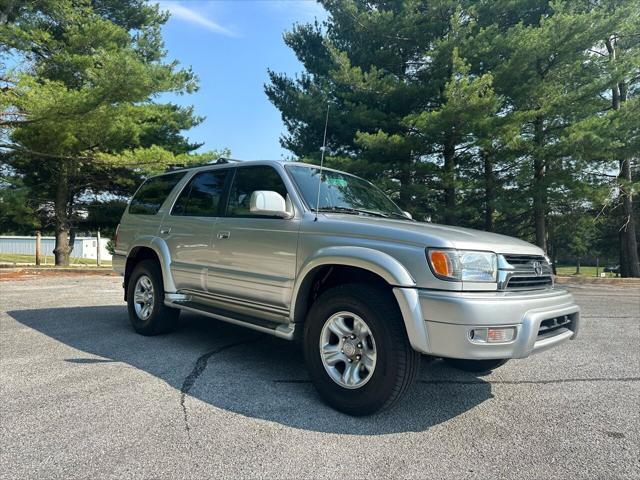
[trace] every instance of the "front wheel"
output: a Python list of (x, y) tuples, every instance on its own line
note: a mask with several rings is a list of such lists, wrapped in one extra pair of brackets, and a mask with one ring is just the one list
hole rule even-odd
[(472, 373), (488, 373), (497, 368), (505, 364), (509, 359), (472, 360), (449, 358), (442, 358), (449, 365), (460, 370)]
[(364, 416), (389, 408), (398, 402), (416, 378), (421, 356), (411, 348), (395, 298), (388, 291), (367, 285), (351, 284), (333, 288), (322, 294), (312, 306), (305, 323), (304, 348), (306, 362), (312, 382), (324, 400), (335, 409), (354, 416)]
[(128, 284), (127, 296), (129, 317), (132, 325), (136, 332), (146, 336), (150, 336), (168, 332), (176, 325), (180, 311), (164, 305), (164, 288), (160, 266), (152, 260), (143, 260), (135, 266)]

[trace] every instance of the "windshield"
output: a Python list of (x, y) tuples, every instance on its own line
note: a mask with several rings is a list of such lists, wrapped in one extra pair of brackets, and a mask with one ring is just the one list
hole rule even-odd
[[(322, 182), (320, 186), (320, 192), (319, 211), (333, 211), (343, 213), (366, 214), (389, 217), (399, 217), (406, 218), (401, 210), (379, 189), (372, 184), (360, 178), (348, 174), (326, 170), (322, 171)], [(297, 165), (286, 166), (308, 206), (315, 211), (318, 197), (318, 185), (320, 169), (316, 167), (309, 167)]]

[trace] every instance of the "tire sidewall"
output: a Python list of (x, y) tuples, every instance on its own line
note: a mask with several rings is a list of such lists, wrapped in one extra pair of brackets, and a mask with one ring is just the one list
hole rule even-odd
[[(147, 334), (152, 333), (155, 327), (157, 317), (161, 308), (164, 296), (163, 285), (161, 281), (158, 277), (158, 270), (153, 262), (145, 261), (141, 261), (134, 269), (128, 284), (127, 298), (128, 310), (131, 323), (136, 331)], [(154, 293), (154, 302), (152, 311), (146, 321), (139, 318), (135, 310), (134, 296), (135, 294), (135, 287), (139, 278), (144, 275), (148, 276), (152, 282)]]
[[(331, 405), (349, 414), (367, 414), (382, 407), (393, 390), (398, 373), (398, 363), (392, 343), (393, 336), (389, 330), (388, 322), (376, 311), (367, 304), (366, 299), (355, 288), (339, 287), (322, 295), (313, 305), (305, 323), (304, 348), (305, 359), (312, 381), (323, 398)], [(319, 342), (322, 329), (326, 321), (333, 315), (342, 311), (347, 311), (361, 317), (370, 329), (376, 345), (376, 366), (372, 376), (363, 386), (355, 389), (347, 389), (337, 384), (326, 371), (321, 358)]]

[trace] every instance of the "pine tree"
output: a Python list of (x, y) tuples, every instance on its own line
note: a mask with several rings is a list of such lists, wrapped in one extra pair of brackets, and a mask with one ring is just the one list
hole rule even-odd
[[(200, 146), (189, 142), (179, 134), (200, 121), (191, 108), (153, 102), (160, 92), (190, 93), (197, 88), (196, 78), (190, 70), (178, 68), (177, 62), (166, 62), (160, 29), (168, 17), (154, 5), (138, 0), (49, 0), (38, 2), (16, 0), (4, 4), (0, 21), (0, 52), (6, 60), (9, 52), (16, 53), (20, 63), (10, 68), (8, 59), (2, 63), (1, 125), (3, 129), (1, 149), (2, 160), (28, 186), (51, 205), (55, 214), (56, 265), (68, 265), (70, 251), (69, 236), (74, 220), (74, 204), (86, 194), (121, 193), (131, 188), (132, 172), (142, 172), (147, 168), (162, 169), (162, 160), (172, 164), (174, 156), (191, 151)], [(138, 162), (144, 151), (151, 147), (163, 158), (151, 158), (148, 166)], [(136, 150), (138, 154), (121, 156), (121, 152)]]

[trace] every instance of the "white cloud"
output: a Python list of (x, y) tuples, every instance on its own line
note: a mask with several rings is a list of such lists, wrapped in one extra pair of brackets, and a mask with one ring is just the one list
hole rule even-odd
[(200, 12), (191, 9), (178, 2), (170, 1), (159, 2), (161, 10), (168, 10), (173, 18), (176, 18), (192, 24), (198, 25), (216, 33), (228, 36), (238, 36), (237, 33), (217, 23)]

